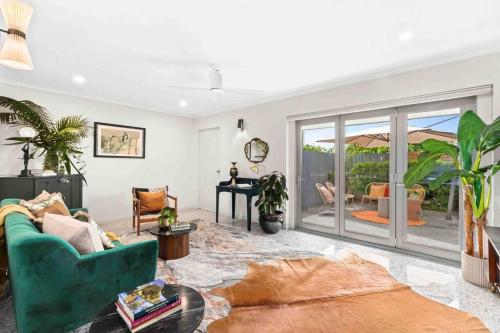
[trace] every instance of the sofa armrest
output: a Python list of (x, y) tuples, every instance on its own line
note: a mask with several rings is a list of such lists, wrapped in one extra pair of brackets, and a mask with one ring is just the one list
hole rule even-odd
[(81, 255), (78, 266), (80, 276), (86, 276), (94, 280), (97, 285), (109, 280), (109, 285), (105, 286), (101, 286), (97, 289), (104, 289), (101, 291), (104, 295), (110, 288), (114, 290), (110, 295), (109, 302), (113, 301), (116, 297), (117, 292), (129, 290), (139, 285), (153, 280), (155, 276), (157, 266), (158, 244), (157, 240), (152, 240), (125, 245), (121, 245), (111, 249), (89, 254)]
[(154, 279), (156, 271), (158, 244), (155, 240), (120, 246), (112, 249), (90, 254), (81, 255), (66, 242), (51, 235), (41, 234), (32, 240), (22, 239), (18, 248), (10, 248), (9, 259), (11, 266), (11, 278), (14, 294), (16, 310), (16, 318), (19, 332), (65, 332), (70, 331), (92, 320), (102, 310), (116, 300), (119, 292), (130, 290)]

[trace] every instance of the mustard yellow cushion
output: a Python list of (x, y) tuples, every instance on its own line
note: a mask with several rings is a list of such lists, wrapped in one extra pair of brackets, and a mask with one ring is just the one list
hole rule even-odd
[(137, 192), (140, 200), (140, 206), (141, 212), (147, 212), (151, 213), (158, 212), (165, 207), (165, 190), (155, 192)]
[(384, 185), (373, 185), (373, 183), (370, 187), (370, 191), (369, 196), (372, 197), (384, 197), (386, 187), (385, 183)]

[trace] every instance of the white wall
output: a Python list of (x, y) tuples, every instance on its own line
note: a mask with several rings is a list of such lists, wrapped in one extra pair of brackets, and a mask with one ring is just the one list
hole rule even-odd
[[(258, 137), (268, 142), (270, 149), (269, 157), (264, 163), (268, 171), (277, 170), (285, 172), (287, 167), (287, 128), (287, 116), (321, 111), (411, 97), (491, 84), (496, 88), (500, 85), (500, 53), (489, 55), (408, 72), (329, 89), (324, 91), (306, 94), (210, 116), (197, 119), (195, 124), (197, 129), (221, 127), (221, 162), (222, 178), (227, 175), (231, 161), (239, 161), (240, 174), (252, 176), (249, 165), (244, 156), (243, 145), (249, 138)], [(495, 94), (487, 101), (480, 102), (478, 113), (487, 123), (500, 114), (500, 94)], [(495, 215), (500, 217), (500, 186), (494, 189), (494, 199), (496, 203), (490, 215), (490, 221)], [(237, 131), (236, 124), (238, 118), (243, 118), (247, 128), (243, 136)], [(226, 214), (230, 214), (230, 202), (228, 196), (221, 203), (221, 211)], [(238, 214), (245, 216), (243, 202), (240, 198)], [(496, 218), (496, 225), (500, 225), (500, 219)], [(498, 174), (495, 183), (500, 181)]]
[[(120, 217), (131, 216), (131, 187), (136, 186), (150, 186), (168, 184), (173, 194), (179, 197), (180, 208), (198, 207), (198, 197), (192, 193), (197, 193), (196, 178), (192, 175), (197, 173), (197, 169), (194, 148), (197, 144), (197, 138), (192, 119), (185, 118), (107, 103), (4, 84), (0, 84), (0, 95), (20, 99), (27, 99), (46, 107), (54, 120), (66, 115), (79, 114), (85, 116), (91, 121), (105, 122), (146, 128), (146, 159), (100, 158), (93, 158), (93, 126), (89, 138), (84, 141), (84, 159), (87, 163), (86, 172), (88, 186), (83, 188), (83, 206), (88, 207), (94, 218), (102, 220)], [(22, 155), (18, 146), (10, 146), (0, 145), (0, 174), (18, 174), (23, 167), (23, 162), (19, 159)], [(0, 143), (4, 143), (5, 138), (16, 134), (16, 130), (0, 124)], [(41, 168), (41, 160), (30, 161), (31, 168)]]
[[(271, 150), (264, 164), (267, 173), (274, 170), (286, 171), (288, 151), (287, 132), (287, 116), (320, 111), (442, 92), (493, 83), (496, 88), (500, 83), (500, 54), (490, 55), (389, 76), (312, 93), (196, 119), (195, 120), (80, 98), (62, 95), (0, 83), (0, 94), (18, 99), (29, 99), (48, 108), (54, 118), (71, 114), (82, 114), (91, 120), (143, 127), (147, 129), (146, 160), (93, 158), (92, 136), (84, 143), (87, 168), (88, 187), (84, 188), (84, 203), (98, 219), (106, 219), (127, 216), (131, 214), (130, 190), (133, 185), (145, 185), (168, 184), (174, 194), (180, 197), (180, 208), (198, 207), (198, 189), (197, 185), (198, 165), (198, 130), (219, 127), (221, 140), (220, 159), (221, 179), (227, 179), (231, 161), (238, 161), (240, 176), (260, 177), (249, 170), (250, 163), (244, 157), (243, 144), (253, 137), (258, 137), (268, 142)], [(0, 145), (0, 174), (16, 174), (23, 168), (18, 147)], [(479, 112), (482, 118), (488, 122), (500, 113), (500, 95), (494, 93), (491, 99), (481, 101)], [(496, 203), (490, 216), (500, 216), (500, 186), (493, 191)], [(230, 215), (229, 195), (221, 194), (221, 212)], [(0, 126), (0, 142), (16, 133), (11, 128)], [(238, 198), (237, 215), (245, 216), (245, 198)], [(236, 128), (237, 118), (244, 118), (246, 130), (242, 133)], [(40, 161), (30, 164), (34, 167), (40, 166)], [(254, 208), (254, 219), (258, 214)], [(498, 217), (495, 224), (500, 226)], [(497, 175), (496, 182), (500, 181)]]

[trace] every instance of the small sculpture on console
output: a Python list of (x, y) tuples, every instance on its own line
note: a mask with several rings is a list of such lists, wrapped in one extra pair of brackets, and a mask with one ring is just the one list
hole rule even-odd
[(231, 182), (230, 186), (236, 187), (237, 186), (236, 179), (237, 175), (238, 177), (238, 170), (236, 166), (236, 163), (238, 162), (230, 162), (232, 163), (232, 167), (230, 169)]

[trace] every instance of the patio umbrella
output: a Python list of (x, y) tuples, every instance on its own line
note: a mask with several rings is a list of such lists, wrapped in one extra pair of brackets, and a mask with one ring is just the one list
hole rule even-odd
[[(345, 144), (356, 145), (369, 148), (378, 147), (389, 146), (390, 136), (390, 130), (389, 126), (382, 126), (362, 130), (354, 132), (346, 136)], [(456, 134), (449, 132), (438, 131), (427, 128), (414, 127), (408, 126), (408, 144), (417, 144), (422, 142), (427, 139), (433, 139), (442, 140), (450, 142), (456, 141)], [(335, 138), (327, 139), (317, 140), (317, 142), (328, 143), (335, 143)]]

